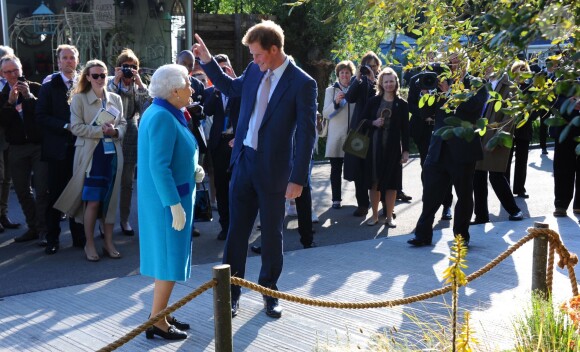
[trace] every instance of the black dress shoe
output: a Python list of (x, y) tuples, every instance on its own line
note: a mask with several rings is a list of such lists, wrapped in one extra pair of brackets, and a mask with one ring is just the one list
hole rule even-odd
[(452, 216), (451, 209), (449, 208), (444, 208), (442, 213), (441, 220), (452, 220)]
[(250, 249), (253, 253), (260, 254), (261, 254), (261, 246), (251, 246)]
[(521, 193), (518, 193), (517, 196), (518, 198), (522, 198), (527, 199), (529, 198), (529, 194), (528, 194), (525, 192)]
[(512, 221), (520, 221), (524, 219), (523, 213), (520, 211), (517, 212), (517, 213), (509, 215), (509, 220)]
[(489, 222), (489, 219), (483, 219), (475, 218), (474, 220), (470, 222), (470, 225), (475, 225), (487, 223)]
[(397, 193), (396, 200), (402, 201), (405, 202), (410, 202), (412, 199), (412, 197), (407, 195), (402, 191), (398, 192)]
[(424, 241), (416, 238), (409, 240), (406, 242), (411, 245), (416, 247), (427, 246), (431, 245), (431, 242)]
[(124, 235), (129, 236), (134, 236), (135, 232), (134, 233), (134, 229), (128, 230), (124, 228), (122, 222), (120, 225), (122, 231)]
[(317, 243), (313, 241), (313, 242), (307, 245), (303, 245), (304, 249), (313, 248), (318, 247)]
[(146, 331), (146, 339), (153, 339), (155, 335), (157, 335), (165, 339), (170, 340), (179, 340), (187, 338), (187, 333), (178, 329), (174, 325), (170, 325), (167, 332), (155, 326), (149, 327)]
[(173, 316), (168, 316), (167, 318), (167, 322), (171, 325), (175, 326), (178, 329), (184, 331), (184, 330), (188, 330), (190, 329), (190, 325), (188, 323), (182, 322), (178, 320)]
[(20, 227), (21, 225), (18, 223), (14, 223), (9, 219), (7, 215), (2, 215), (4, 216), (0, 216), (0, 223), (2, 226), (3, 227), (7, 229), (16, 229)]
[(45, 254), (52, 255), (57, 253), (59, 249), (59, 244), (49, 243), (48, 243), (44, 250)]
[(277, 298), (269, 297), (264, 297), (264, 306), (266, 311), (266, 315), (270, 317), (276, 318), (280, 318), (282, 315), (282, 309), (279, 304)]
[(221, 230), (217, 237), (217, 241), (218, 240), (222, 241), (227, 239), (227, 231), (225, 230)]
[(542, 148), (542, 154), (547, 155), (548, 153), (547, 148)]
[(362, 207), (358, 207), (353, 213), (354, 216), (359, 217), (363, 217), (367, 215), (368, 213), (368, 208)]
[(239, 300), (236, 300), (232, 299), (231, 304), (231, 308), (232, 318), (236, 316), (237, 316), (239, 308)]

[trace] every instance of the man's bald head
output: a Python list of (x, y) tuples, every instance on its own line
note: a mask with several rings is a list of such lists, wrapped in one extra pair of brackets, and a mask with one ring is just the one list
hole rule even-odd
[(195, 58), (194, 57), (193, 52), (189, 50), (183, 50), (178, 54), (176, 59), (176, 63), (183, 66), (187, 68), (189, 74), (193, 71), (194, 63)]

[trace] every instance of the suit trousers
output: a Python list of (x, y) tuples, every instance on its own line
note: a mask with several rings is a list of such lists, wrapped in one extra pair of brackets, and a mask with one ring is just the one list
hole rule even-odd
[(425, 177), (422, 201), (423, 203), (422, 212), (417, 223), (415, 234), (416, 238), (426, 242), (431, 242), (433, 235), (433, 226), (435, 214), (448, 193), (450, 183), (455, 188), (455, 192), (457, 196), (457, 202), (455, 208), (453, 231), (456, 236), (460, 235), (468, 242), (470, 238), (469, 231), (470, 220), (473, 212), (473, 180), (475, 168), (475, 162), (460, 163), (454, 161), (445, 143), (441, 151), (440, 157), (437, 163), (425, 165), (424, 168)]
[(121, 178), (121, 185), (119, 206), (120, 212), (120, 219), (121, 223), (125, 222), (129, 220), (130, 213), (132, 200), (133, 187), (133, 183), (135, 175), (135, 163), (124, 163)]
[(310, 183), (304, 187), (300, 196), (295, 199), (296, 207), (298, 218), (298, 231), (300, 235), (300, 241), (303, 246), (309, 246), (313, 243), (312, 214), (312, 203)]
[[(70, 180), (73, 174), (74, 146), (70, 145), (67, 150), (64, 160), (56, 160), (52, 159), (47, 161), (48, 167), (48, 187), (49, 191), (48, 208), (46, 214), (47, 230), (48, 230), (46, 238), (49, 245), (59, 244), (59, 238), (61, 230), (60, 223), (62, 213), (53, 206)], [(73, 217), (69, 217), (69, 227), (72, 237), (74, 247), (83, 247), (86, 241), (83, 224), (77, 223)]]
[(7, 148), (3, 151), (0, 151), (0, 216), (5, 216), (8, 212), (8, 201), (10, 189), (11, 177), (9, 162), (8, 163), (9, 155), (9, 148)]
[(556, 208), (568, 209), (567, 208), (574, 197), (573, 209), (580, 209), (580, 157), (575, 154), (576, 142), (569, 136), (562, 144), (556, 139), (555, 146), (553, 166), (554, 172), (554, 189), (555, 197), (554, 204)]
[(229, 186), (230, 180), (229, 165), (231, 157), (232, 149), (228, 144), (232, 137), (222, 136), (217, 147), (211, 150), (210, 154), (212, 158), (214, 181), (216, 193), (216, 199), (219, 217), (219, 221), (222, 231), (227, 231), (229, 226)]
[[(28, 229), (44, 232), (47, 230), (45, 213), (48, 205), (48, 187), (47, 178), (48, 170), (46, 162), (41, 161), (41, 144), (28, 143), (21, 145), (11, 145), (11, 150), (9, 156), (9, 160), (13, 181), (15, 191), (26, 219)], [(34, 193), (31, 185), (34, 184)], [(34, 173), (34, 181), (31, 180)]]
[(512, 161), (515, 153), (514, 177), (513, 180), (513, 194), (522, 194), (527, 192), (525, 186), (527, 175), (528, 159), (530, 140), (514, 137), (514, 142), (508, 161), (508, 166), (506, 170), (506, 178), (509, 185), (510, 183)]
[[(489, 214), (487, 198), (488, 194), (488, 171), (476, 170), (474, 176), (474, 213), (476, 219), (488, 221), (489, 219)], [(504, 209), (511, 215), (513, 215), (520, 211), (520, 210), (515, 201), (504, 173), (502, 172), (493, 172), (489, 172), (489, 180), (495, 193)]]
[(330, 174), (331, 190), (332, 194), (332, 201), (342, 201), (341, 192), (342, 194), (342, 173), (344, 158), (329, 158), (330, 162), (331, 169)]
[[(254, 149), (244, 146), (233, 169), (229, 192), (230, 200), (230, 223), (222, 263), (231, 265), (231, 274), (237, 277), (244, 278), (248, 247), (248, 243), (258, 211), (260, 212), (261, 234), (261, 254), (262, 266), (260, 271), (258, 283), (265, 287), (277, 290), (277, 282), (282, 272), (283, 260), (283, 236), (282, 232), (285, 212), (285, 190), (281, 192), (272, 192), (272, 190), (266, 189), (261, 181), (264, 171), (256, 167), (258, 155)], [(232, 300), (238, 300), (241, 293), (241, 286), (231, 285)]]

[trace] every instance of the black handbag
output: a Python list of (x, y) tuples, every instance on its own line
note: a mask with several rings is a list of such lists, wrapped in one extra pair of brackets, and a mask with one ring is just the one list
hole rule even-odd
[(367, 137), (368, 131), (362, 134), (360, 131), (365, 121), (364, 118), (359, 124), (356, 129), (349, 130), (347, 137), (343, 146), (343, 150), (344, 152), (355, 156), (360, 158), (365, 159), (367, 155), (370, 140), (368, 136)]
[(212, 211), (211, 203), (209, 194), (209, 190), (205, 189), (205, 184), (201, 183), (202, 189), (196, 189), (196, 195), (194, 209), (194, 220), (199, 222), (200, 221), (212, 221), (213, 216)]

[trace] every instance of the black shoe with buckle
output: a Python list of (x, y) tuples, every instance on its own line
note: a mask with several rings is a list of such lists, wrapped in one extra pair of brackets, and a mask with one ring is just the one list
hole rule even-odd
[(518, 212), (514, 214), (510, 214), (509, 216), (509, 220), (512, 221), (520, 221), (524, 219), (523, 213), (520, 211), (518, 211)]
[(146, 339), (153, 339), (155, 335), (157, 335), (165, 339), (170, 340), (180, 340), (184, 339), (188, 336), (186, 332), (180, 330), (174, 326), (170, 325), (167, 331), (163, 331), (163, 330), (155, 326), (149, 327), (146, 331)]
[(0, 223), (2, 226), (3, 227), (7, 229), (16, 229), (20, 227), (21, 225), (18, 223), (14, 223), (9, 219), (7, 215), (3, 215), (1, 216), (0, 217)]
[(178, 320), (173, 316), (168, 316), (167, 318), (167, 322), (171, 325), (175, 326), (178, 329), (184, 331), (184, 330), (188, 330), (190, 329), (190, 325), (188, 323), (182, 322)]
[(283, 310), (280, 306), (277, 298), (270, 297), (266, 296), (265, 298), (264, 296), (264, 307), (266, 311), (266, 315), (270, 317), (276, 318), (280, 318), (282, 315), (282, 310)]
[(398, 191), (400, 192), (397, 192), (396, 200), (398, 200), (404, 202), (410, 202), (412, 199), (412, 197), (407, 195), (402, 191)]

